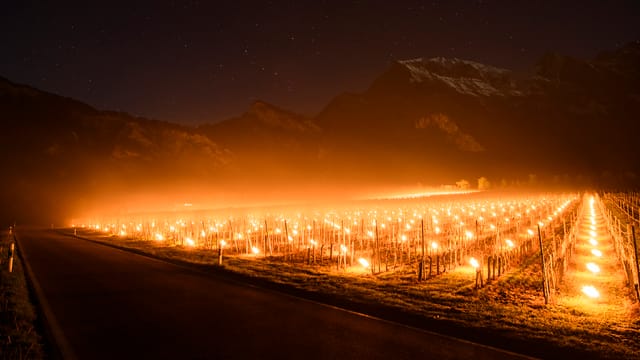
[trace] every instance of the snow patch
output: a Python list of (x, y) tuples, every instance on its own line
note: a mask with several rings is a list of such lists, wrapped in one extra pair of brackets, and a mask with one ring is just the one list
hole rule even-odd
[(422, 58), (400, 61), (398, 62), (409, 71), (411, 82), (419, 83), (426, 82), (438, 82), (447, 86), (462, 94), (479, 97), (480, 96), (519, 96), (523, 93), (517, 89), (515, 83), (511, 78), (511, 72), (508, 70), (497, 68), (471, 61), (458, 59), (454, 58), (450, 59), (439, 57), (424, 60)]

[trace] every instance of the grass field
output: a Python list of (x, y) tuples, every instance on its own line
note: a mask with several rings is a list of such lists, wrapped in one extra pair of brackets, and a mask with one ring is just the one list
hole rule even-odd
[(8, 272), (8, 252), (10, 244), (13, 240), (13, 236), (4, 230), (0, 235), (0, 355), (0, 359), (42, 359), (44, 355), (41, 336), (38, 334), (36, 324), (37, 319), (35, 310), (29, 297), (29, 292), (22, 265), (18, 256), (14, 256), (13, 272)]

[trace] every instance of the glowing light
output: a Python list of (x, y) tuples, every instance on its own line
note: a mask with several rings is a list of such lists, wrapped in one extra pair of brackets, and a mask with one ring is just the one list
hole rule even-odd
[(155, 235), (155, 239), (158, 241), (162, 241), (164, 240), (164, 236), (160, 233), (158, 233)]
[(340, 245), (341, 253), (343, 253), (343, 254), (347, 252), (348, 249), (347, 248), (345, 245), (342, 244)]
[(186, 240), (185, 241), (188, 246), (193, 247), (195, 246), (195, 244), (194, 240), (188, 237), (184, 239)]
[(528, 228), (527, 233), (531, 236), (535, 235), (534, 234), (533, 230), (529, 229)]
[(119, 234), (121, 235), (119, 236), (125, 237), (127, 235), (126, 231), (122, 230), (121, 230)]
[(431, 246), (433, 249), (437, 249), (438, 248), (438, 244), (436, 242), (432, 242), (431, 245)]
[(310, 243), (314, 248), (317, 244), (317, 242), (315, 240), (311, 239), (310, 242)]
[(253, 254), (257, 254), (256, 255), (260, 253), (260, 250), (256, 247), (255, 246), (251, 248)]
[(407, 236), (403, 234), (401, 237), (401, 241), (404, 242), (407, 240)]
[(509, 239), (505, 240), (506, 243), (509, 248), (513, 248), (515, 246), (513, 241)]
[(590, 231), (590, 236), (592, 237), (596, 237), (597, 235), (598, 234), (594, 231)]
[(467, 230), (465, 233), (466, 237), (469, 239), (473, 238), (474, 234), (470, 231)]
[(600, 294), (596, 288), (590, 285), (588, 285), (582, 287), (582, 292), (586, 295), (591, 298), (597, 298), (601, 295)]
[(225, 240), (221, 240), (220, 243), (220, 247), (223, 248), (226, 246), (226, 242)]
[(602, 252), (600, 250), (596, 249), (592, 249), (591, 252), (594, 256), (599, 257), (603, 256), (602, 255)]
[(597, 246), (598, 244), (598, 243), (595, 239), (591, 238), (589, 241), (589, 243), (593, 246)]
[(469, 261), (471, 266), (476, 269), (479, 267), (479, 263), (476, 259), (472, 257)]
[(600, 267), (596, 264), (592, 262), (590, 262), (586, 264), (587, 269), (592, 272), (595, 273), (599, 273), (600, 271)]
[(370, 266), (369, 262), (365, 259), (363, 258), (359, 258), (358, 261), (364, 268), (369, 268)]
[(439, 234), (441, 231), (441, 230), (439, 227), (435, 227), (435, 234)]

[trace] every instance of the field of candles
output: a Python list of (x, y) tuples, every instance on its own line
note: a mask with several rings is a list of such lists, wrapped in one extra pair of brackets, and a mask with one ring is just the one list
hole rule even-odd
[[(221, 265), (228, 256), (276, 260), (292, 264), (333, 267), (337, 271), (379, 274), (410, 269), (415, 270), (419, 281), (462, 266), (471, 266), (481, 272), (486, 264), (489, 278), (494, 278), (539, 248), (539, 229), (544, 235), (561, 225), (565, 235), (573, 224), (578, 195), (572, 194), (513, 197), (497, 200), (479, 194), (404, 200), (382, 200), (357, 203), (326, 209), (288, 207), (188, 213), (146, 214), (97, 218), (77, 225), (81, 229), (90, 229), (126, 240), (149, 241), (161, 246), (208, 250)], [(479, 277), (479, 286), (483, 279)]]
[(241, 275), (250, 281), (260, 279), (259, 285), (277, 284), (277, 289), (384, 317), (404, 321), (406, 315), (435, 327), (438, 331), (487, 343), (506, 338), (525, 349), (559, 346), (588, 354), (599, 353), (604, 349), (614, 357), (640, 350), (640, 345), (635, 339), (640, 332), (637, 320), (639, 311), (634, 292), (633, 269), (626, 280), (625, 272), (633, 261), (625, 258), (628, 264), (621, 266), (619, 237), (613, 236), (608, 197), (577, 193), (515, 194), (486, 193), (352, 202), (335, 207), (285, 206), (271, 208), (229, 209), (194, 212), (105, 216), (77, 221), (67, 234), (139, 252), (158, 258)]

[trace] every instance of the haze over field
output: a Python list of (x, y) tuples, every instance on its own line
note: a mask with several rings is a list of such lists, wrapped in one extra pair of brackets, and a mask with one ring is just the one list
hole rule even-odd
[(603, 52), (593, 59), (585, 60), (549, 53), (540, 58), (528, 72), (513, 72), (472, 61), (453, 58), (420, 58), (395, 62), (362, 93), (339, 93), (317, 116), (307, 117), (258, 100), (245, 113), (225, 121), (192, 127), (168, 122), (135, 117), (119, 112), (99, 111), (78, 101), (45, 92), (4, 79), (0, 80), (0, 111), (3, 115), (1, 142), (4, 167), (2, 201), (12, 206), (3, 209), (5, 221), (58, 221), (79, 211), (97, 206), (111, 207), (116, 211), (137, 211), (144, 207), (170, 209), (189, 201), (203, 207), (221, 207), (276, 202), (342, 199), (401, 187), (439, 186), (466, 179), (475, 186), (477, 178), (486, 176), (494, 187), (533, 185), (560, 187), (592, 185), (618, 186), (636, 182), (640, 157), (635, 150), (640, 110), (640, 44), (636, 42)]

